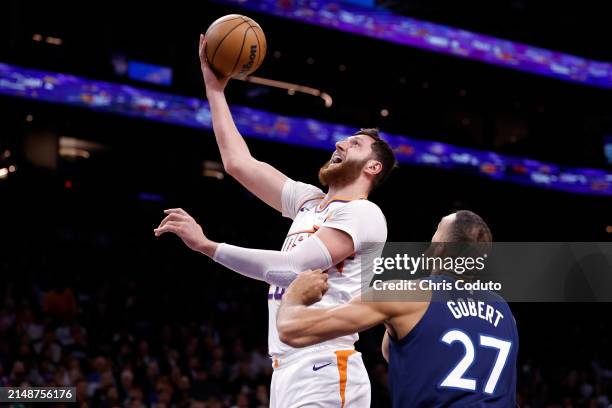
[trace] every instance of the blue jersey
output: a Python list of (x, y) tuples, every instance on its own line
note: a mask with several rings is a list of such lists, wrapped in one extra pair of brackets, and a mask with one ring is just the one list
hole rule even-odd
[[(518, 334), (515, 321), (508, 304), (497, 294), (487, 291), (470, 292), (453, 290), (433, 290), (431, 303), (421, 320), (405, 337), (397, 341), (391, 339), (389, 349), (389, 381), (392, 401), (395, 408), (438, 407), (487, 407), (516, 408), (516, 362), (518, 350)], [(425, 281), (454, 288), (455, 279), (445, 276), (433, 276)]]

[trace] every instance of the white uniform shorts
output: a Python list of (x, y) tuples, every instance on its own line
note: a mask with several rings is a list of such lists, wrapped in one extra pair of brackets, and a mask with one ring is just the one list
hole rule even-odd
[(273, 371), (270, 396), (270, 408), (290, 408), (307, 407), (330, 408), (370, 408), (371, 390), (369, 378), (360, 353), (352, 349), (337, 350), (331, 349), (311, 350), (306, 353), (297, 352), (286, 359), (280, 358), (273, 358)]

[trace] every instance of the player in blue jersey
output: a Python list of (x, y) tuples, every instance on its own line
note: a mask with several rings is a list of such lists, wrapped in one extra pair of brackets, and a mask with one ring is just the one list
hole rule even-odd
[[(320, 299), (327, 288), (327, 275), (317, 270), (301, 274), (286, 291), (278, 316), (277, 323), (281, 340), (295, 347), (303, 347), (345, 334), (364, 330), (383, 322), (387, 328), (383, 342), (383, 353), (389, 364), (389, 379), (393, 407), (516, 407), (516, 362), (518, 350), (518, 334), (515, 321), (508, 304), (498, 295), (489, 291), (465, 291), (456, 289), (457, 282), (469, 280), (465, 275), (459, 275), (454, 272), (435, 270), (430, 277), (417, 281), (428, 284), (422, 286), (436, 289), (420, 290), (418, 299), (410, 301), (366, 301), (357, 297), (347, 304), (329, 308), (307, 307)], [(442, 218), (432, 239), (434, 243), (490, 243), (492, 239), (490, 230), (482, 218), (470, 211), (459, 211)], [(435, 255), (445, 257), (444, 252)]]

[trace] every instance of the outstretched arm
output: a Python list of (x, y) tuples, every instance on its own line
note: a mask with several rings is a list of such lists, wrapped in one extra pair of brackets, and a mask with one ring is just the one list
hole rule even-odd
[(210, 105), (214, 133), (220, 152), (225, 171), (233, 177), (252, 193), (266, 203), (279, 211), (282, 211), (282, 190), (287, 177), (282, 173), (267, 163), (256, 160), (251, 154), (246, 143), (236, 127), (224, 94), (224, 90), (230, 78), (218, 78), (210, 68), (206, 60), (205, 48), (206, 44), (202, 34), (200, 40), (199, 53), (206, 91), (207, 98)]
[(388, 306), (387, 302), (364, 302), (359, 298), (354, 298), (350, 303), (334, 307), (324, 308), (312, 308), (307, 306), (321, 299), (326, 289), (326, 275), (319, 270), (302, 272), (290, 286), (284, 295), (277, 317), (277, 327), (281, 341), (293, 347), (303, 347), (318, 343), (341, 336), (356, 333), (374, 326), (390, 318), (393, 312)]
[(306, 239), (293, 249), (286, 252), (245, 248), (215, 242), (207, 238), (202, 229), (193, 218), (182, 209), (172, 209), (164, 211), (167, 215), (154, 232), (157, 237), (169, 231), (180, 237), (189, 248), (207, 255), (217, 262), (243, 275), (282, 287), (287, 287), (300, 272), (309, 269), (327, 269), (343, 260), (354, 252), (353, 241), (347, 233), (333, 228), (322, 227), (316, 234)]

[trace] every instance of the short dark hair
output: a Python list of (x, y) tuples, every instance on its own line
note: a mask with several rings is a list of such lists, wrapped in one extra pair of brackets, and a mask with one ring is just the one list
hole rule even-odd
[(382, 171), (376, 175), (373, 181), (371, 190), (373, 190), (382, 184), (390, 175), (393, 169), (397, 167), (397, 161), (394, 153), (390, 145), (381, 137), (377, 128), (363, 128), (354, 134), (357, 135), (365, 135), (371, 137), (374, 141), (371, 145), (374, 158), (382, 163)]
[(460, 210), (455, 212), (455, 219), (451, 227), (450, 238), (450, 242), (492, 242), (492, 234), (488, 226), (480, 216), (469, 210)]

